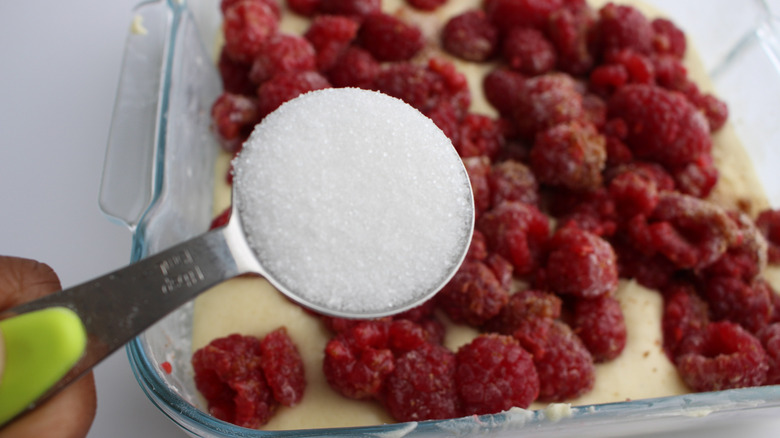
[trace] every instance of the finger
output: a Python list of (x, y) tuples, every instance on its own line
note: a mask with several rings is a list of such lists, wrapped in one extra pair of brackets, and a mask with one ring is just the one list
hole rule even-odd
[(9, 308), (44, 296), (61, 289), (59, 278), (51, 267), (43, 263), (28, 259), (4, 256), (0, 256), (0, 310), (4, 310)]

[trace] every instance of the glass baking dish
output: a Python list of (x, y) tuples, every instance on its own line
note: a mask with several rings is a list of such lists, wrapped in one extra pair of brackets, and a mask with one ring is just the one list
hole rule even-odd
[[(213, 63), (213, 46), (219, 32), (218, 0), (158, 0), (137, 5), (126, 47), (111, 129), (99, 205), (108, 216), (133, 230), (131, 261), (135, 261), (205, 231), (211, 218), (214, 168), (218, 147), (210, 132), (209, 107), (220, 91), (220, 82)], [(780, 403), (780, 385), (578, 407), (557, 406), (537, 411), (515, 409), (499, 414), (450, 420), (351, 428), (264, 432), (245, 429), (217, 420), (205, 413), (192, 380), (190, 337), (193, 310), (190, 302), (129, 343), (127, 349), (133, 372), (148, 397), (161, 411), (193, 437), (408, 436), (464, 436), (469, 435), (522, 436), (623, 436), (683, 430), (740, 418), (776, 416)], [(731, 121), (748, 152), (771, 205), (780, 207), (780, 172), (773, 172), (772, 163), (779, 162), (775, 146), (780, 140), (780, 128), (776, 128), (773, 109), (780, 98), (778, 10), (767, 1), (700, 0), (694, 1), (657, 0), (646, 1), (671, 16), (688, 34), (712, 78), (718, 95), (729, 103)], [(164, 372), (161, 363), (171, 363), (173, 372)]]

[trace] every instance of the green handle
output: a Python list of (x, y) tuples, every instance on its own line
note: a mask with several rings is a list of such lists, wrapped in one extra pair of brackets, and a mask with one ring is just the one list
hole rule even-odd
[(87, 341), (86, 331), (81, 320), (75, 312), (64, 307), (53, 307), (19, 315), (0, 321), (0, 346), (4, 346), (4, 366), (0, 366), (0, 425), (4, 424), (20, 413), (59, 381), (76, 363), (84, 353)]

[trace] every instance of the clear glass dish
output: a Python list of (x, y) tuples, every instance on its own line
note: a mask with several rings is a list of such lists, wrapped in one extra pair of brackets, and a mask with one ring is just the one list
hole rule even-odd
[[(207, 230), (212, 205), (212, 186), (217, 147), (209, 131), (209, 107), (221, 89), (209, 49), (219, 30), (218, 0), (159, 0), (139, 4), (127, 42), (107, 153), (100, 204), (106, 214), (133, 229), (132, 262)], [(780, 404), (780, 385), (579, 407), (560, 415), (551, 409), (536, 411), (516, 409), (502, 414), (447, 420), (353, 428), (265, 432), (245, 429), (217, 420), (204, 412), (192, 379), (190, 340), (192, 309), (191, 303), (174, 312), (128, 345), (127, 350), (133, 371), (141, 387), (157, 407), (191, 436), (203, 437), (406, 436), (465, 436), (469, 435), (522, 436), (621, 436), (682, 430), (731, 419), (775, 415)], [(729, 103), (732, 123), (747, 149), (772, 206), (780, 206), (780, 173), (771, 170), (780, 152), (772, 146), (780, 141), (780, 128), (776, 128), (773, 109), (780, 98), (780, 46), (777, 39), (778, 14), (774, 4), (767, 1), (699, 0), (693, 1), (658, 0), (646, 1), (669, 15), (687, 31), (713, 81), (718, 94)], [(174, 370), (167, 374), (160, 364), (169, 362)]]

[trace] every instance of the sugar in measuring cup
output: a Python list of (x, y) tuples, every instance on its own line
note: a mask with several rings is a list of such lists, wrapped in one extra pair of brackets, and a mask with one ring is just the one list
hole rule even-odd
[(0, 426), (33, 407), (88, 371), (101, 360), (173, 310), (214, 285), (242, 274), (262, 275), (287, 297), (314, 311), (333, 316), (351, 318), (373, 318), (401, 312), (424, 302), (449, 282), (466, 255), (474, 225), (474, 205), (467, 172), (448, 138), (426, 117), (402, 101), (374, 91), (346, 88), (311, 91), (282, 105), (258, 125), (234, 162), (233, 203), (228, 224), (96, 279), (4, 312), (0, 324), (5, 366), (0, 381)]

